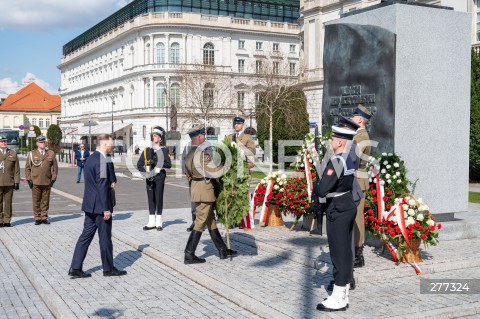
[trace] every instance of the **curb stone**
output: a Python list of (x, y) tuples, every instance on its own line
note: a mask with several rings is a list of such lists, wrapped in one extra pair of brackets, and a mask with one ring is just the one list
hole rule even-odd
[(43, 276), (39, 276), (37, 270), (20, 249), (15, 244), (10, 238), (4, 236), (0, 236), (0, 240), (8, 250), (15, 261), (31, 283), (42, 300), (54, 316), (56, 318), (75, 318), (77, 317), (68, 306)]
[[(165, 254), (151, 247), (142, 248), (142, 253), (169, 267), (198, 284), (227, 299), (250, 312), (263, 318), (285, 319), (290, 317), (256, 300), (235, 289), (228, 286), (200, 272), (189, 266), (184, 264)], [(111, 236), (136, 249), (142, 244), (141, 242), (120, 231), (117, 231)]]

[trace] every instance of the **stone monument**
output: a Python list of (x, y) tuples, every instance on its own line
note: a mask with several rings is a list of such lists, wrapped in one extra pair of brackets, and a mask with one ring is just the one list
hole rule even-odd
[(399, 154), (406, 163), (409, 179), (416, 182), (415, 193), (424, 199), (438, 220), (452, 218), (454, 212), (468, 210), (468, 193), (470, 85), (471, 14), (453, 11), (449, 8), (399, 1), (387, 1), (371, 7), (359, 10), (327, 24), (325, 30), (324, 67), (324, 87), (322, 111), (324, 121), (329, 124), (334, 123), (336, 114), (348, 114), (358, 101), (375, 113), (370, 130), (371, 139), (379, 142), (373, 153), (392, 152)]

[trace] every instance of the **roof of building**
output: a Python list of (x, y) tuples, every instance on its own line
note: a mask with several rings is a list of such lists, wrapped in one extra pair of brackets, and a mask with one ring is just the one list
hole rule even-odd
[(32, 82), (14, 94), (10, 94), (0, 106), (0, 112), (5, 111), (17, 111), (59, 112), (61, 111), (61, 99), (59, 95), (52, 95), (47, 92), (36, 84), (37, 83)]
[(231, 16), (241, 18), (295, 23), (299, 17), (300, 11), (300, 0), (239, 0), (235, 1), (213, 0), (154, 0), (135, 0), (69, 42), (63, 46), (63, 55), (65, 56), (114, 29), (137, 16), (152, 12), (193, 12), (211, 15)]

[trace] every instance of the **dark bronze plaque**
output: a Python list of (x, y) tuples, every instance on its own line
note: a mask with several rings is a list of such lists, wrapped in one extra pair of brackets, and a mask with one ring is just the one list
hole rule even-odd
[(376, 26), (351, 24), (333, 24), (325, 26), (324, 64), (324, 85), (322, 107), (322, 120), (324, 125), (337, 124), (337, 115), (350, 116), (358, 104), (362, 104), (372, 112), (374, 116), (367, 127), (371, 140), (379, 143), (377, 147), (372, 147), (372, 153), (394, 152), (394, 98), (395, 76), (395, 34), (385, 29)]

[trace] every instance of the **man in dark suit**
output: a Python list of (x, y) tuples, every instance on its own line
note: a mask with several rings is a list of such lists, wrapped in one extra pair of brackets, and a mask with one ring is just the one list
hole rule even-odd
[(79, 149), (75, 151), (75, 159), (77, 167), (77, 178), (76, 183), (80, 183), (81, 175), (82, 172), (84, 168), (85, 163), (90, 154), (89, 155), (89, 151), (85, 149), (85, 145), (83, 144), (84, 143), (80, 144)]
[(81, 278), (92, 276), (82, 271), (82, 267), (88, 248), (98, 228), (101, 256), (104, 276), (118, 276), (125, 275), (126, 271), (115, 268), (113, 262), (113, 246), (111, 238), (112, 222), (112, 213), (113, 209), (111, 191), (115, 184), (112, 175), (112, 169), (108, 167), (107, 162), (110, 158), (106, 155), (112, 151), (112, 139), (110, 135), (106, 134), (98, 135), (97, 142), (97, 149), (89, 158), (85, 165), (84, 170), (85, 186), (82, 205), (82, 209), (85, 213), (84, 229), (77, 242), (72, 260), (71, 268), (68, 273), (72, 278)]

